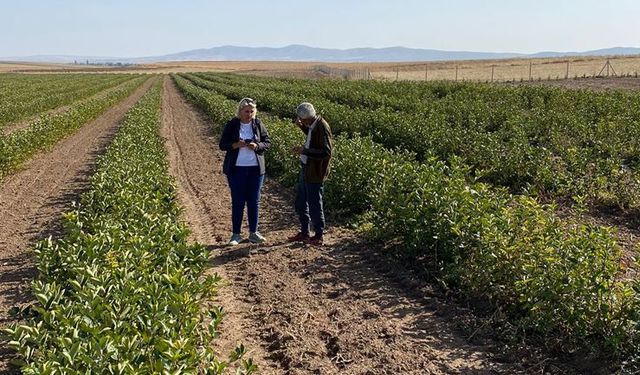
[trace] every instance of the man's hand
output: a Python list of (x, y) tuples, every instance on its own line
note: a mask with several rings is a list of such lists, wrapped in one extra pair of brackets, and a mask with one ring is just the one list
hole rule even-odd
[(307, 128), (308, 127), (304, 124), (300, 118), (297, 117), (292, 120), (292, 121), (298, 128), (304, 132)]

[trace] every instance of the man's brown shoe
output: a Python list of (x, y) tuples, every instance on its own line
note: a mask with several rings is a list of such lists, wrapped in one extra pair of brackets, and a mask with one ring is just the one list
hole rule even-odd
[(323, 244), (323, 237), (321, 236), (314, 235), (314, 236), (309, 238), (304, 242), (310, 245), (317, 246), (322, 246)]
[(288, 240), (290, 242), (305, 242), (309, 240), (310, 239), (309, 235), (302, 232), (298, 232), (295, 236), (288, 237), (287, 241)]

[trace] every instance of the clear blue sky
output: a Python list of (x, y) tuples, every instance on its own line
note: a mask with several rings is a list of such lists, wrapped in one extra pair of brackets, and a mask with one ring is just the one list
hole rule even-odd
[(315, 47), (340, 48), (402, 46), (416, 48), (497, 52), (580, 51), (618, 46), (640, 47), (640, 27), (636, 26), (640, 17), (640, 0), (529, 0), (481, 0), (315, 0), (309, 1), (277, 0), (266, 1), (176, 0), (14, 0), (2, 1), (0, 16), (0, 56), (22, 56), (42, 54), (54, 54), (129, 57), (159, 55), (193, 49), (226, 45), (279, 47), (291, 44), (303, 44)]

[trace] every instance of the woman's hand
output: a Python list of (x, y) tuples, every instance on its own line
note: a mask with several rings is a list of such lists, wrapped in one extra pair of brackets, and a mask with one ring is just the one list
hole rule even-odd
[(253, 142), (246, 144), (245, 142), (246, 147), (247, 147), (254, 151), (257, 149), (258, 145), (257, 143)]
[(239, 141), (232, 144), (232, 148), (235, 149), (236, 149), (247, 146), (247, 144), (243, 141), (245, 140), (239, 140)]

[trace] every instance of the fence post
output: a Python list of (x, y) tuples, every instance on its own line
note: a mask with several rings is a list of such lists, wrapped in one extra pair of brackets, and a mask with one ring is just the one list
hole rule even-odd
[(428, 65), (425, 65), (425, 81), (428, 81)]
[(455, 71), (455, 81), (459, 80), (458, 79), (458, 67), (456, 64)]
[(533, 80), (532, 79), (532, 63), (530, 60), (529, 65), (529, 81)]
[(495, 65), (492, 65), (491, 68), (491, 82), (493, 82), (494, 78), (494, 71)]
[(618, 76), (617, 75), (614, 68), (613, 70), (613, 66), (611, 66), (609, 57), (607, 59), (605, 65), (598, 74), (598, 76), (601, 76), (605, 68), (606, 68), (607, 72), (607, 77), (608, 77), (610, 73), (610, 68), (613, 73), (614, 76)]
[(399, 67), (396, 67), (396, 81), (398, 81), (399, 77)]
[(569, 75), (569, 61), (567, 61), (566, 64), (566, 68), (565, 79), (568, 79)]

